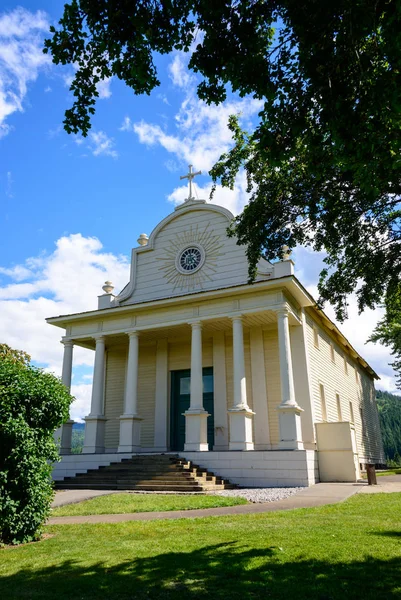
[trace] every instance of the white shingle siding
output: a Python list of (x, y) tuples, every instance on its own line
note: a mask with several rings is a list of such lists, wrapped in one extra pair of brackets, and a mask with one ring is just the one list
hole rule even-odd
[[(340, 347), (330, 333), (316, 322), (309, 313), (306, 319), (308, 342), (308, 348), (311, 371), (311, 382), (316, 422), (323, 421), (321, 406), (320, 393), (320, 384), (324, 385), (328, 421), (338, 421), (336, 394), (340, 396), (342, 416), (343, 421), (351, 420), (349, 403), (352, 401), (359, 457), (362, 462), (384, 462), (377, 407), (375, 399), (374, 382), (373, 377), (358, 364), (351, 355), (346, 355), (346, 350)], [(359, 407), (363, 407), (365, 427), (362, 427)], [(319, 347), (315, 345), (315, 333), (317, 329), (319, 337)], [(335, 361), (332, 360), (332, 346), (334, 350)], [(347, 373), (345, 369), (344, 356), (347, 361)]]

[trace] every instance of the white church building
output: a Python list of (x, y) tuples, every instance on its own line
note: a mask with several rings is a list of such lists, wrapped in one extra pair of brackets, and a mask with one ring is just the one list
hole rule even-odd
[(55, 480), (143, 453), (175, 453), (237, 484), (244, 486), (308, 486), (320, 481), (356, 481), (363, 463), (385, 463), (374, 390), (376, 374), (334, 325), (295, 276), (291, 257), (272, 264), (261, 258), (255, 283), (248, 284), (247, 250), (226, 233), (233, 216), (227, 209), (192, 197), (193, 170), (189, 170), (189, 198), (156, 226), (150, 235), (141, 234), (132, 253), (130, 281), (118, 295), (113, 295), (113, 286), (107, 281), (98, 300), (98, 310), (49, 318), (48, 323), (63, 329), (64, 357), (62, 379), (70, 387), (74, 345), (94, 350), (94, 373), (90, 414), (85, 419), (85, 441), (82, 455), (71, 455), (71, 420), (57, 432), (61, 442), (62, 461), (54, 467)]

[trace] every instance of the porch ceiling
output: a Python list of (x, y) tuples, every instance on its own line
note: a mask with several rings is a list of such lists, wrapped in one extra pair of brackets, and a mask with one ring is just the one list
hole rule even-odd
[[(185, 323), (172, 326), (164, 326), (143, 330), (139, 330), (141, 343), (154, 342), (160, 339), (189, 339), (191, 334), (191, 327), (189, 323)], [(244, 315), (243, 316), (244, 333), (252, 327), (267, 328), (267, 329), (276, 327), (277, 320), (276, 313), (272, 311), (267, 311)], [(214, 333), (223, 331), (230, 334), (232, 330), (232, 320), (228, 317), (221, 317), (214, 319), (202, 320), (202, 330), (204, 338), (210, 337)], [(110, 333), (106, 332), (99, 332), (98, 335), (104, 334), (106, 338), (106, 347), (112, 347), (124, 345), (128, 345), (128, 339), (126, 333)], [(89, 337), (84, 339), (77, 339), (75, 344), (95, 350), (95, 340)], [(297, 324), (295, 319), (290, 314), (290, 325)]]

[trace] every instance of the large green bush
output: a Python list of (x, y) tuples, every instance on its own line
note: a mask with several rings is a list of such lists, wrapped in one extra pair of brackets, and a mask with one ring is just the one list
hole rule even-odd
[(50, 504), (53, 497), (53, 488), (51, 480), (51, 464), (58, 459), (58, 450), (53, 438), (53, 431), (68, 419), (69, 408), (72, 398), (67, 389), (58, 378), (29, 364), (29, 359), (12, 352), (1, 352), (5, 345), (0, 345), (0, 413), (0, 544), (13, 544), (30, 541), (39, 537), (41, 525), (49, 514)]

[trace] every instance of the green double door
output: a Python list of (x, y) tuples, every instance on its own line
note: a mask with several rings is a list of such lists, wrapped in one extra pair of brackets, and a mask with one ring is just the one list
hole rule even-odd
[[(190, 369), (186, 370), (174, 371), (171, 374), (171, 405), (170, 448), (174, 451), (180, 451), (184, 449), (185, 437), (185, 418), (183, 413), (189, 409), (190, 403)], [(209, 446), (212, 451), (214, 443), (214, 404), (213, 381), (213, 367), (203, 368), (203, 407), (210, 415), (207, 420), (207, 439)]]

